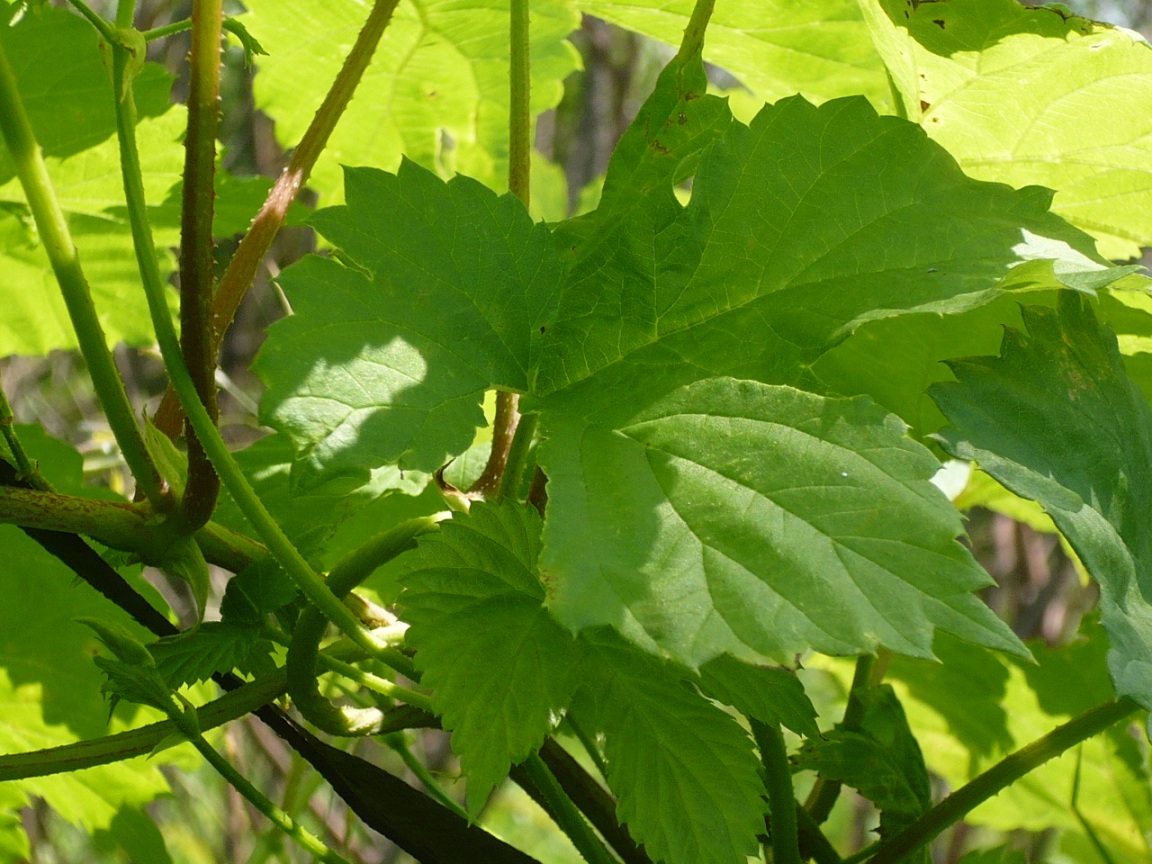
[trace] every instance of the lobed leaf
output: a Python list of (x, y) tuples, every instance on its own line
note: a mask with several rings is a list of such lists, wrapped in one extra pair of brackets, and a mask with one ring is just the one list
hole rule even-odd
[[(771, 102), (798, 93), (817, 103), (855, 93), (865, 95), (878, 109), (889, 105), (893, 96), (855, 0), (762, 0), (756, 3), (719, 3), (711, 18), (704, 53), (706, 59), (736, 76), (760, 101)], [(694, 5), (689, 0), (581, 0), (576, 5), (584, 12), (670, 44), (678, 45)]]
[[(817, 771), (821, 777), (848, 784), (873, 803), (881, 813), (879, 831), (881, 839), (886, 839), (908, 826), (931, 807), (932, 801), (929, 777), (919, 745), (910, 728), (900, 701), (888, 685), (859, 688), (855, 693), (863, 708), (859, 730), (836, 729), (825, 734), (822, 739), (810, 739), (800, 750), (798, 766)], [(909, 862), (929, 862), (928, 849), (923, 849), (909, 857)]]
[(787, 668), (758, 666), (743, 663), (728, 655), (720, 655), (701, 667), (700, 688), (706, 696), (732, 706), (746, 716), (771, 724), (782, 724), (798, 734), (816, 738), (820, 733), (816, 722), (817, 712), (793, 670)]
[(281, 281), (296, 314), (274, 325), (257, 363), (269, 388), (261, 407), (266, 422), (289, 433), (297, 453), (300, 482), (307, 486), (341, 475), (362, 484), (371, 468), (394, 463), (402, 470), (433, 471), (471, 445), (475, 428), (485, 423), (480, 407), (485, 387), (526, 388), (543, 329), (551, 316), (561, 270), (546, 227), (532, 223), (519, 201), (501, 196), (462, 176), (446, 184), (412, 162), (405, 162), (396, 176), (369, 169), (348, 169), (347, 205), (317, 213), (313, 223), (352, 259), (353, 267), (312, 256), (286, 271)]
[(1057, 190), (1052, 209), (1099, 239), (1102, 253), (1115, 259), (1135, 258), (1152, 240), (1152, 172), (1148, 169), (1152, 146), (1152, 117), (1129, 107), (1152, 99), (1152, 52), (1138, 33), (1073, 16), (1055, 7), (1030, 8), (1010, 0), (958, 0), (929, 4), (903, 0), (867, 0), (873, 36), (900, 95), (906, 117), (919, 121), (930, 135), (952, 153), (970, 176), (1022, 186), (1037, 184)]
[(513, 764), (523, 761), (539, 747), (576, 687), (580, 653), (577, 643), (546, 611), (536, 569), (541, 521), (533, 508), (517, 504), (494, 506), (476, 503), (468, 516), (443, 523), (439, 533), (421, 539), (418, 551), (405, 557), (402, 602), (405, 618), (411, 625), (405, 641), (417, 649), (416, 661), (423, 673), (422, 682), (433, 689), (433, 706), (452, 735), (452, 743), (468, 779), (468, 809), (476, 814)]
[(1034, 306), (1022, 312), (1026, 331), (1006, 331), (1000, 358), (974, 358), (950, 364), (958, 382), (934, 386), (932, 396), (954, 426), (939, 434), (942, 445), (958, 458), (976, 460), (981, 468), (1013, 492), (1041, 503), (1101, 587), (1102, 619), (1114, 646), (1108, 662), (1118, 692), (1152, 708), (1152, 604), (1152, 535), (1146, 529), (1145, 515), (1152, 505), (1149, 466), (1152, 455), (1152, 427), (1147, 399), (1126, 375), (1115, 337), (1098, 322), (1086, 298), (1068, 291), (1053, 310)]
[(609, 785), (617, 798), (617, 816), (655, 861), (745, 864), (746, 856), (755, 854), (764, 824), (764, 790), (750, 738), (728, 714), (706, 701), (687, 683), (684, 671), (636, 649), (607, 628), (584, 633), (584, 680), (571, 709), (586, 730), (603, 732)]

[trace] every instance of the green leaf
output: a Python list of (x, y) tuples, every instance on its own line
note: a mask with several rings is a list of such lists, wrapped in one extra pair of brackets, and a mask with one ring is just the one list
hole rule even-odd
[[(1108, 638), (1092, 615), (1082, 623), (1080, 639), (1055, 649), (1038, 642), (1030, 644), (1036, 663), (1025, 663), (941, 636), (935, 649), (944, 664), (895, 656), (886, 676), (897, 692), (920, 741), (929, 769), (956, 789), (1003, 758), (1075, 716), (1115, 695), (1107, 674)], [(1082, 831), (1082, 826), (1071, 808), (1073, 786), (1078, 760), (1080, 764), (1079, 810), (1120, 862), (1148, 857), (1147, 831), (1152, 825), (1152, 787), (1138, 740), (1127, 727), (1118, 726), (1041, 766), (966, 816), (966, 821), (998, 830), (1041, 830)]]
[[(856, 694), (864, 708), (859, 730), (836, 729), (825, 734), (821, 740), (811, 739), (801, 749), (798, 760), (800, 767), (817, 771), (821, 777), (845, 783), (854, 788), (875, 805), (882, 815), (878, 832), (882, 839), (887, 839), (910, 824), (932, 806), (930, 782), (920, 747), (910, 728), (900, 701), (889, 685), (858, 688)], [(908, 860), (928, 861), (926, 848)]]
[(220, 608), (222, 623), (257, 627), (265, 622), (266, 616), (297, 600), (299, 596), (299, 589), (276, 561), (269, 556), (250, 565), (228, 581)]
[[(0, 38), (38, 142), (47, 157), (62, 158), (78, 154), (114, 137), (116, 126), (112, 84), (98, 50), (100, 38), (89, 22), (71, 12), (46, 5), (35, 14), (22, 16), (15, 25), (7, 25), (20, 5), (0, 0)], [(140, 119), (155, 118), (167, 112), (170, 107), (169, 95), (173, 78), (161, 65), (147, 63), (135, 80), (133, 89)], [(0, 182), (16, 176), (4, 144), (0, 141)]]
[[(501, 191), (506, 190), (508, 137), (508, 0), (483, 4), (463, 3), (458, 0), (419, 0), (399, 5), (360, 86), (356, 101), (337, 127), (310, 181), (326, 204), (338, 203), (340, 191), (339, 165), (361, 165), (397, 170), (402, 154), (449, 177), (458, 170)], [(368, 6), (356, 0), (330, 0), (320, 6), (310, 0), (250, 0), (244, 22), (270, 54), (258, 59), (254, 85), (257, 106), (276, 118), (276, 133), (287, 148), (297, 144), (362, 26)], [(562, 0), (540, 0), (532, 5), (531, 52), (531, 108), (534, 115), (555, 106), (561, 100), (563, 79), (579, 65), (577, 55), (564, 38), (579, 25), (576, 13)]]
[[(756, 3), (719, 3), (711, 18), (704, 48), (704, 58), (733, 74), (764, 103), (799, 93), (816, 103), (847, 95), (864, 94), (879, 109), (891, 103), (891, 91), (855, 0), (762, 0)], [(577, 7), (586, 13), (671, 44), (679, 44), (693, 7), (692, 0), (578, 0)]]
[[(688, 207), (675, 205), (667, 189), (652, 194), (645, 171), (632, 171), (639, 184), (617, 192), (638, 202), (625, 222), (611, 225), (611, 235), (599, 237), (597, 268), (575, 269), (568, 279), (556, 321), (547, 328), (534, 388), (541, 396), (575, 386), (597, 373), (605, 375), (596, 392), (612, 387), (616, 406), (633, 405), (633, 389), (649, 391), (712, 373), (781, 381), (864, 322), (913, 312), (958, 312), (993, 300), (1015, 265), (1025, 264), (1032, 280), (1054, 271), (1036, 259), (1059, 258), (1064, 269), (1108, 273), (1094, 255), (1092, 240), (1048, 213), (1049, 193), (1035, 188), (1020, 192), (966, 178), (949, 155), (913, 125), (896, 118), (878, 117), (863, 99), (838, 100), (818, 108), (795, 97), (764, 108), (748, 128), (736, 122), (700, 158)], [(606, 406), (596, 403), (581, 410), (599, 412)]]
[(1061, 297), (1056, 310), (1033, 306), (1022, 313), (1027, 331), (1009, 330), (1005, 335), (1000, 358), (975, 358), (950, 364), (959, 382), (934, 386), (932, 396), (954, 426), (940, 434), (941, 443), (957, 458), (976, 460), (981, 468), (1019, 496), (1040, 502), (1101, 587), (1102, 619), (1114, 646), (1108, 662), (1119, 694), (1131, 696), (1146, 707), (1152, 707), (1152, 607), (1146, 598), (1152, 589), (1152, 533), (1147, 531), (1144, 516), (1152, 505), (1152, 487), (1149, 466), (1152, 455), (1152, 426), (1147, 399), (1126, 376), (1114, 336), (1097, 321), (1086, 298), (1070, 292)]
[(873, 33), (910, 118), (919, 120), (932, 138), (947, 148), (970, 176), (1020, 187), (1036, 184), (1055, 189), (1054, 210), (1099, 239), (1105, 256), (1120, 259), (1139, 256), (1141, 246), (1152, 244), (1152, 173), (1148, 158), (1152, 150), (1152, 116), (1128, 107), (1152, 100), (1152, 54), (1143, 38), (1132, 32), (1074, 17), (1053, 8), (1032, 9), (1011, 0), (952, 0), (946, 3), (916, 3), (911, 0), (871, 0)]
[(300, 484), (309, 487), (337, 476), (358, 486), (373, 468), (394, 462), (402, 470), (433, 471), (472, 444), (474, 429), (485, 422), (480, 407), (485, 389), (494, 386), (525, 390), (544, 326), (553, 311), (561, 269), (546, 226), (533, 224), (518, 200), (499, 196), (474, 181), (461, 177), (447, 183), (407, 160), (396, 176), (369, 169), (347, 170), (347, 206), (320, 211), (312, 222), (354, 262), (354, 267), (311, 256), (285, 272), (280, 281), (296, 313), (273, 326), (258, 360), (258, 369), (269, 387), (261, 408), (266, 422), (288, 433), (296, 449)]
[[(72, 585), (74, 574), (13, 526), (0, 526), (0, 546), (4, 551), (5, 566), (0, 572), (0, 588), (6, 601), (0, 609), (0, 717), (0, 751), (11, 753), (32, 751), (108, 734), (107, 707), (100, 695), (102, 675), (91, 659), (99, 647), (95, 635), (74, 619), (85, 616), (120, 624), (141, 640), (149, 635), (86, 584)], [(0, 785), (44, 798), (66, 821), (82, 824), (90, 831), (107, 826), (123, 804), (143, 805), (169, 789), (159, 770), (157, 760), (121, 762), (76, 773), (63, 774)], [(121, 731), (125, 724), (116, 717), (111, 732)], [(150, 711), (144, 722), (157, 718)], [(171, 758), (166, 752), (159, 763)]]
[[(380, 531), (382, 525), (390, 525), (411, 517), (433, 513), (444, 508), (434, 486), (426, 487), (428, 475), (402, 471), (390, 465), (372, 472), (369, 482), (354, 489), (336, 482), (308, 490), (293, 489), (290, 478), (293, 464), (293, 448), (286, 434), (276, 434), (262, 438), (243, 450), (236, 451), (234, 456), (263, 503), (287, 535), (316, 568), (322, 571), (330, 569), (340, 558)], [(254, 530), (225, 490), (213, 518), (221, 524), (249, 534)]]
[(405, 641), (417, 649), (416, 661), (423, 673), (422, 683), (432, 688), (434, 706), (452, 736), (452, 744), (468, 777), (468, 809), (476, 814), (513, 764), (521, 762), (540, 746), (558, 714), (565, 708), (575, 686), (580, 654), (575, 640), (543, 608), (544, 593), (535, 569), (540, 546), (540, 519), (533, 508), (517, 504), (494, 506), (476, 503), (468, 514), (443, 523), (438, 534), (422, 538), (417, 551), (405, 557), (404, 593), (401, 599), (405, 618), (411, 625)]
[(110, 696), (110, 702), (113, 708), (121, 698), (133, 704), (145, 705), (166, 712), (171, 710), (171, 693), (159, 671), (154, 665), (144, 666), (98, 656), (94, 658), (97, 666), (104, 672), (106, 679), (101, 691)]
[(745, 657), (775, 657), (810, 648), (833, 654), (867, 652), (882, 644), (905, 653), (929, 657), (934, 628), (1021, 654), (1020, 642), (971, 592), (991, 581), (956, 539), (963, 531), (958, 513), (929, 481), (940, 465), (930, 452), (906, 437), (904, 424), (865, 399), (834, 400), (790, 388), (729, 379), (708, 379), (671, 394), (617, 427), (548, 425), (541, 459), (549, 473), (549, 513), (542, 564), (553, 611), (573, 629), (611, 622), (636, 642), (655, 646), (693, 667), (725, 652)]
[(617, 798), (617, 816), (655, 861), (745, 864), (745, 856), (755, 854), (764, 824), (764, 792), (750, 738), (730, 716), (704, 699), (687, 681), (690, 673), (635, 649), (608, 628), (582, 634), (585, 661), (583, 682), (571, 709), (586, 730), (603, 733), (609, 785)]
[(273, 644), (260, 637), (259, 627), (223, 622), (204, 622), (179, 634), (154, 641), (147, 647), (167, 685), (173, 688), (210, 679), (213, 674), (232, 672), (235, 668), (247, 673), (259, 668), (262, 661), (266, 663), (271, 654)]
[[(152, 344), (154, 337), (138, 271), (130, 228), (123, 206), (117, 144), (114, 139), (63, 160), (48, 158), (48, 168), (80, 255), (108, 341), (123, 341), (137, 345)], [(41, 355), (55, 349), (74, 348), (78, 344), (44, 250), (29, 219), (22, 190), (15, 179), (0, 188), (0, 267), (6, 275), (0, 287), (0, 301), (7, 312), (0, 321), (0, 355), (16, 354)], [(137, 131), (142, 143), (146, 189), (150, 200), (159, 202), (178, 177), (182, 166), (180, 138), (186, 113), (180, 108), (154, 120), (144, 120)], [(166, 249), (179, 241), (173, 228), (156, 231), (162, 274), (172, 270), (172, 255)]]
[(118, 812), (107, 829), (93, 832), (92, 839), (97, 850), (106, 853), (113, 853), (118, 849), (123, 851), (131, 861), (146, 861), (150, 864), (173, 864), (160, 828), (151, 815), (142, 809), (133, 807), (125, 807)]
[[(45, 7), (40, 14), (24, 16), (17, 25), (0, 27), (0, 35), (39, 142), (47, 158), (48, 169), (81, 256), (106, 333), (111, 342), (126, 341), (135, 345), (151, 344), (153, 336), (123, 205), (112, 86), (97, 49), (98, 36), (90, 24), (71, 12)], [(77, 344), (45, 253), (34, 230), (6, 148), (0, 142), (0, 270), (6, 275), (0, 288), (0, 303), (7, 312), (0, 321), (0, 356), (11, 354), (40, 355)], [(137, 131), (148, 200), (159, 203), (179, 176), (184, 161), (179, 138), (183, 130), (184, 109), (169, 110), (172, 77), (158, 64), (146, 64), (133, 82), (141, 122)], [(156, 237), (163, 273), (172, 270), (168, 247), (177, 244), (177, 233), (163, 230)], [(0, 3), (0, 19), (6, 19), (15, 7)]]
[(770, 724), (783, 724), (796, 733), (809, 737), (816, 737), (820, 734), (816, 722), (817, 712), (805, 693), (803, 686), (790, 668), (756, 666), (740, 662), (726, 654), (711, 660), (700, 669), (701, 679), (700, 688), (708, 697), (732, 706), (747, 716)]

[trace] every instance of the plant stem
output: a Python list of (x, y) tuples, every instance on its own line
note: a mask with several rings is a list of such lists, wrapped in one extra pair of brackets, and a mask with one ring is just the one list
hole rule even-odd
[(60, 288), (96, 392), (126, 462), (145, 494), (158, 512), (166, 512), (171, 502), (170, 492), (153, 463), (103, 332), (77, 252), (17, 88), (14, 75), (4, 49), (0, 45), (0, 128)]
[(531, 132), (532, 128), (530, 102), (530, 63), (529, 0), (511, 0), (510, 9), (510, 128), (509, 151), (509, 191), (523, 202), (526, 210), (530, 203)]
[(327, 864), (350, 864), (347, 860), (335, 852), (271, 801), (244, 777), (205, 740), (196, 727), (186, 722), (182, 722), (175, 708), (171, 715), (194, 746), (216, 771), (267, 818), (306, 851)]
[(81, 0), (68, 0), (69, 4), (79, 12), (84, 18), (88, 20), (101, 35), (109, 44), (115, 44), (116, 40), (116, 36), (115, 29), (104, 19)]
[[(347, 736), (375, 734), (384, 718), (383, 711), (374, 707), (364, 708), (336, 706), (320, 693), (316, 667), (319, 645), (327, 626), (327, 620), (316, 607), (312, 606), (302, 612), (294, 628), (286, 663), (290, 693), (296, 706), (307, 720), (329, 734)], [(408, 520), (381, 534), (339, 562), (329, 575), (327, 587), (334, 597), (342, 599), (382, 564), (415, 546), (416, 537), (436, 528), (442, 515)], [(392, 693), (412, 705), (432, 711), (431, 700), (413, 691), (404, 691), (403, 695)]]
[(685, 30), (675, 61), (681, 68), (696, 54), (702, 52), (707, 26), (715, 7), (715, 0), (696, 0), (689, 22)]
[(811, 817), (803, 806), (796, 806), (795, 810), (800, 841), (800, 853), (802, 859), (810, 858), (818, 864), (843, 864), (842, 859), (822, 831), (820, 827)]
[[(80, 770), (148, 754), (179, 730), (171, 720), (164, 720), (140, 728), (93, 740), (83, 741), (33, 752), (0, 756), (0, 782), (24, 779)], [(211, 729), (235, 720), (276, 699), (286, 691), (286, 673), (281, 669), (266, 677), (244, 685), (197, 709), (197, 717), (203, 729)]]
[[(213, 215), (216, 138), (219, 116), (219, 97), (223, 12), (223, 0), (193, 0), (189, 92), (181, 226), (180, 271), (180, 338), (183, 357), (207, 414), (215, 424), (218, 417), (215, 378), (215, 354), (209, 319), (213, 284)], [(188, 477), (182, 505), (183, 515), (190, 528), (197, 529), (209, 520), (219, 492), (219, 480), (193, 428), (185, 423), (188, 458)]]
[[(876, 659), (874, 655), (862, 655), (858, 657), (849, 691), (844, 715), (838, 727), (848, 731), (858, 731), (863, 713), (863, 705), (859, 698), (858, 694), (861, 689), (875, 683), (872, 679)], [(815, 824), (819, 825), (826, 821), (840, 794), (841, 786), (839, 782), (818, 778), (811, 791), (805, 804), (805, 808)]]
[(518, 498), (518, 492), (522, 484), (529, 453), (539, 424), (539, 414), (533, 413), (520, 416), (512, 441), (507, 451), (506, 461), (503, 470), (497, 500), (507, 497)]
[(51, 485), (39, 471), (37, 464), (30, 459), (14, 429), (15, 417), (6, 395), (0, 385), (0, 431), (12, 456), (18, 479), (34, 489), (45, 492), (53, 491)]
[(448, 795), (423, 764), (412, 752), (408, 744), (405, 733), (399, 732), (384, 736), (384, 743), (396, 752), (433, 798), (465, 820), (470, 818), (465, 809), (457, 802)]
[[(398, 0), (377, 0), (332, 86), (293, 153), (288, 164), (270, 191), (265, 202), (237, 249), (220, 281), (211, 305), (210, 323), (214, 353), (286, 218), (289, 208), (308, 179), (333, 130), (353, 96), (397, 5)], [(173, 439), (178, 434), (183, 414), (175, 389), (169, 385), (153, 420), (156, 427)]]
[[(530, 44), (528, 0), (510, 0), (510, 51), (509, 190), (528, 208), (530, 201), (531, 134), (532, 128), (530, 102)], [(507, 391), (498, 391), (490, 456), (483, 472), (470, 490), (492, 500), (498, 500), (509, 491), (509, 485), (502, 481), (519, 422), (518, 395)]]
[(793, 783), (784, 737), (779, 724), (763, 722), (752, 718), (750, 722), (765, 771), (766, 788), (768, 793), (770, 818), (772, 858), (773, 864), (800, 864), (799, 839)]
[(534, 754), (521, 764), (528, 779), (537, 789), (546, 803), (548, 812), (573, 843), (580, 854), (590, 864), (616, 864), (614, 859), (558, 783), (539, 755)]
[(119, 28), (129, 28), (133, 26), (136, 0), (119, 0), (117, 7), (116, 20), (116, 26)]
[(1044, 736), (1010, 755), (947, 797), (909, 826), (881, 845), (868, 861), (872, 864), (896, 864), (929, 842), (972, 810), (1039, 766), (1085, 740), (1096, 735), (1140, 710), (1140, 706), (1130, 699), (1125, 698), (1104, 703), (1088, 710)]
[[(626, 827), (619, 823), (616, 814), (616, 802), (606, 789), (563, 747), (552, 738), (546, 738), (539, 751), (540, 757), (548, 767), (561, 786), (565, 793), (587, 818), (625, 864), (653, 864), (644, 849), (636, 844)], [(514, 768), (513, 779), (519, 780), (517, 773), (520, 768)]]

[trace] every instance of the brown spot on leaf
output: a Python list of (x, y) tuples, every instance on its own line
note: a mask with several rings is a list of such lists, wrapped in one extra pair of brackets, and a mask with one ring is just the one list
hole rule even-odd
[(687, 116), (683, 113), (679, 113), (677, 119), (677, 124), (681, 126), (687, 124)]
[(921, 100), (919, 104), (922, 112), (928, 111), (931, 106), (927, 101)]
[(660, 139), (654, 139), (649, 145), (652, 150), (663, 155), (666, 155), (670, 153), (669, 149), (658, 140)]
[(698, 98), (699, 98), (699, 94), (692, 92), (685, 92), (682, 97), (684, 102), (689, 102), (693, 101)]
[(932, 23), (936, 25), (942, 29), (945, 29), (946, 25), (945, 21), (942, 19), (932, 19)]

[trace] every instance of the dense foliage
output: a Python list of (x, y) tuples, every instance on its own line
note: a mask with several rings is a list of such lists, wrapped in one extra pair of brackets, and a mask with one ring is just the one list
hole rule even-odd
[[(131, 860), (178, 860), (145, 814), (179, 774), (209, 765), (310, 856), (333, 862), (348, 856), (299, 805), (281, 808), (241, 774), (214, 729), (255, 711), (364, 822), (420, 861), (722, 862), (928, 861), (931, 841), (948, 830), (952, 859), (967, 862), (1142, 860), (1152, 854), (1152, 783), (1145, 722), (1152, 705), (1152, 365), (1152, 283), (1132, 261), (1152, 238), (1152, 46), (1134, 32), (1015, 0), (491, 0), (246, 0), (243, 10), (195, 0), (190, 21), (141, 32), (129, 0), (102, 16), (86, 4), (0, 1), (0, 355), (37, 356), (79, 348), (138, 493), (134, 502), (83, 478), (79, 454), (0, 402), (0, 752), (0, 862), (32, 855), (20, 812), (34, 798)], [(570, 219), (562, 172), (527, 146), (537, 117), (558, 105), (580, 58), (568, 42), (582, 12), (678, 47), (616, 147), (605, 176)], [(944, 461), (968, 483), (958, 502), (1015, 512), (1036, 501), (1100, 597), (1068, 644), (1025, 643), (975, 593), (993, 582), (965, 544), (964, 516), (942, 491)], [(214, 372), (220, 339), (280, 228), (306, 218), (321, 248), (276, 276), (292, 314), (271, 326), (256, 363), (266, 437), (231, 451), (219, 435)], [(292, 155), (277, 181), (225, 172), (216, 145), (222, 37), (255, 66), (255, 99)], [(489, 833), (484, 809), (511, 773), (574, 846), (518, 848), (516, 832)], [(174, 390), (142, 421), (126, 395), (109, 346), (159, 347)], [(410, 730), (445, 729), (467, 785), (460, 802), (410, 749)], [(186, 105), (171, 103), (173, 75), (146, 59), (147, 46), (191, 32)], [(148, 565), (186, 589), (195, 619), (185, 622), (141, 574)], [(845, 786), (868, 802), (878, 839), (852, 832)], [(403, 761), (348, 748), (367, 735), (393, 748)], [(318, 209), (292, 203), (306, 184)]]

